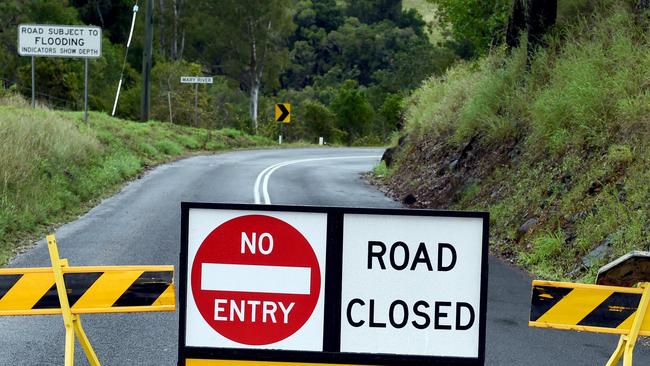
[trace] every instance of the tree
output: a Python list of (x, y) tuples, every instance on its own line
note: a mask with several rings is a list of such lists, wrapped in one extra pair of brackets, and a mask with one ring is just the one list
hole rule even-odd
[(519, 46), (520, 35), (525, 30), (528, 34), (528, 47), (529, 55), (537, 47), (543, 44), (543, 38), (547, 31), (555, 24), (557, 17), (557, 0), (514, 0), (511, 14), (509, 18), (506, 40), (509, 47), (515, 47)]
[[(201, 70), (201, 66), (197, 64), (184, 61), (158, 62), (153, 68), (152, 73), (153, 77), (152, 84), (152, 107), (151, 114), (154, 119), (164, 121), (170, 121), (170, 103), (171, 101), (172, 116), (173, 122), (179, 124), (192, 125), (194, 118), (194, 85), (184, 84), (179, 83), (181, 76), (190, 75), (199, 75)], [(199, 97), (199, 105), (205, 105), (205, 85), (198, 85), (202, 87)]]
[(341, 132), (335, 128), (336, 115), (330, 111), (327, 107), (318, 102), (310, 101), (304, 104), (304, 112), (303, 117), (306, 127), (310, 134), (310, 139), (314, 140), (322, 136), (326, 142), (338, 142), (337, 139)]
[(92, 24), (102, 27), (103, 35), (108, 37), (112, 43), (119, 44), (125, 44), (128, 39), (132, 15), (132, 10), (134, 2), (131, 0), (70, 0), (69, 2), (78, 10), (81, 21), (85, 24)]
[(512, 0), (427, 0), (438, 5), (439, 10), (442, 21), (451, 25), (453, 35), (459, 43), (466, 39), (470, 41), (478, 54), (483, 54), (495, 43), (499, 42), (505, 33), (512, 2)]
[(336, 115), (339, 128), (347, 133), (348, 144), (352, 144), (355, 139), (363, 135), (368, 131), (373, 115), (373, 110), (364, 93), (357, 88), (357, 83), (352, 80), (348, 80), (343, 85), (339, 92), (332, 103), (331, 108)]
[(402, 96), (398, 94), (391, 94), (386, 97), (378, 112), (382, 119), (382, 130), (384, 136), (388, 135), (391, 132), (400, 129), (401, 127), (400, 123), (404, 109)]
[(168, 55), (170, 60), (175, 61), (182, 59), (186, 41), (186, 19), (188, 18), (185, 13), (188, 7), (185, 1), (181, 0), (158, 0), (158, 5), (156, 9), (156, 14), (159, 31), (158, 33), (159, 49), (159, 53), (164, 57)]
[(317, 56), (312, 46), (307, 41), (296, 41), (290, 54), (291, 63), (285, 71), (284, 79), (287, 80), (286, 86), (296, 89), (301, 89), (312, 83), (314, 74), (315, 74), (317, 62)]
[(344, 22), (344, 16), (342, 8), (338, 5), (336, 0), (312, 0), (313, 8), (316, 15), (315, 18), (315, 25), (318, 27), (323, 29), (327, 32), (337, 29)]
[(222, 69), (229, 76), (239, 81), (250, 96), (250, 116), (254, 130), (258, 129), (258, 102), (263, 81), (270, 83), (277, 83), (280, 66), (285, 63), (288, 58), (288, 50), (286, 44), (286, 40), (293, 30), (292, 15), (290, 11), (293, 0), (267, 0), (263, 1), (249, 0), (227, 0), (216, 2), (205, 2), (202, 6), (203, 14), (211, 14), (216, 16), (212, 34), (213, 42), (218, 43), (223, 51)]
[(402, 14), (402, 0), (347, 0), (347, 13), (349, 16), (358, 18), (362, 22), (369, 24), (375, 23), (384, 20), (389, 20), (394, 22), (398, 22)]

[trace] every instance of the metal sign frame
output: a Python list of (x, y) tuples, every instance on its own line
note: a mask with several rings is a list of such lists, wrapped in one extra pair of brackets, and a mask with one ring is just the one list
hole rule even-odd
[[(181, 236), (179, 284), (179, 332), (178, 365), (183, 366), (193, 364), (210, 364), (208, 360), (248, 361), (252, 364), (260, 365), (264, 362), (327, 364), (370, 365), (450, 365), (483, 366), (485, 359), (489, 225), (489, 212), (465, 212), (426, 210), (357, 208), (303, 206), (195, 203), (181, 202)], [(357, 353), (341, 352), (341, 319), (343, 268), (343, 223), (345, 214), (355, 214), (429, 217), (482, 218), (482, 234), (481, 257), (480, 309), (477, 314), (478, 322), (478, 357), (450, 357), (392, 354)], [(323, 213), (327, 215), (327, 239), (324, 302), (323, 351), (300, 351), (228, 348), (194, 347), (186, 347), (186, 340), (188, 262), (188, 253), (189, 217), (190, 209), (206, 209), (306, 213)]]
[[(66, 25), (56, 24), (40, 24), (22, 23), (18, 25), (17, 40), (17, 47), (19, 56), (30, 57), (40, 57), (63, 58), (72, 58), (79, 59), (77, 58), (88, 59), (96, 59), (101, 58), (103, 51), (103, 44), (102, 46), (103, 35), (102, 28), (97, 26)], [(99, 34), (98, 36), (100, 41), (99, 44), (99, 54), (92, 56), (66, 55), (51, 55), (29, 54), (22, 54), (20, 47), (20, 28), (24, 26), (42, 27), (59, 28), (71, 28), (92, 29), (97, 30)]]
[[(35, 67), (36, 69), (35, 58), (38, 57), (64, 58), (83, 59), (84, 61), (84, 121), (88, 122), (88, 71), (89, 67), (88, 62), (89, 59), (98, 59), (102, 57), (103, 44), (102, 46), (103, 35), (101, 27), (93, 26), (64, 25), (54, 24), (19, 24), (17, 34), (17, 49), (19, 56), (27, 57), (31, 57), (31, 100), (32, 108), (36, 107), (36, 94), (35, 90), (36, 84)], [(25, 26), (59, 28), (79, 28), (87, 30), (92, 29), (98, 31), (99, 43), (99, 54), (91, 56), (67, 55), (51, 55), (29, 54), (23, 54), (21, 51), (21, 35), (20, 28)]]

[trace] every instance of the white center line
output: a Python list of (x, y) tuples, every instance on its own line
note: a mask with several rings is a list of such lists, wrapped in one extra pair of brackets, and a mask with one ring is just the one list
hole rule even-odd
[(254, 187), (254, 198), (255, 204), (262, 204), (261, 196), (264, 196), (264, 204), (271, 204), (271, 200), (268, 191), (269, 181), (272, 174), (277, 170), (285, 166), (308, 162), (332, 160), (355, 159), (376, 159), (382, 157), (379, 155), (369, 155), (365, 156), (344, 156), (336, 157), (316, 158), (304, 159), (280, 162), (267, 167), (257, 176)]

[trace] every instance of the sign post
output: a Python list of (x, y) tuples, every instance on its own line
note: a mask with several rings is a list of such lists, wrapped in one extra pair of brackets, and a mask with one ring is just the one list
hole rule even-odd
[(269, 362), (310, 364), (423, 365), (483, 365), (485, 357), (485, 333), (487, 294), (487, 271), (488, 213), (480, 213), (410, 210), (182, 203), (179, 366), (234, 364), (263, 366)]
[(276, 122), (282, 123), (280, 126), (280, 131), (278, 141), (280, 146), (283, 140), (283, 135), (284, 125), (291, 122), (291, 103), (280, 103), (275, 105), (275, 118)]
[(85, 59), (84, 78), (84, 120), (87, 121), (88, 107), (88, 59), (101, 57), (102, 49), (102, 33), (101, 28), (88, 26), (47, 25), (19, 24), (18, 29), (18, 52), (20, 56), (31, 56), (32, 78), (32, 107), (35, 108), (35, 57), (57, 57), (80, 58)]
[(88, 59), (85, 59), (84, 62), (84, 122), (88, 122)]
[(201, 77), (185, 76), (181, 76), (181, 83), (188, 84), (194, 84), (194, 90), (195, 94), (194, 103), (194, 121), (195, 127), (198, 127), (198, 84), (213, 84), (213, 77)]
[(32, 108), (35, 108), (35, 58), (33, 55), (31, 58), (31, 80), (32, 78), (31, 98)]

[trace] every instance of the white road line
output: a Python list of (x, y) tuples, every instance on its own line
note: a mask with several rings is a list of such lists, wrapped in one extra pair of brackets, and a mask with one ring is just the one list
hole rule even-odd
[(338, 157), (316, 158), (304, 159), (288, 161), (277, 163), (267, 167), (257, 176), (254, 187), (254, 196), (255, 204), (262, 204), (261, 197), (263, 195), (265, 204), (272, 204), (268, 190), (269, 181), (272, 174), (277, 170), (285, 166), (308, 162), (332, 160), (355, 159), (372, 159), (381, 158), (381, 155), (369, 155), (367, 156), (342, 156)]

